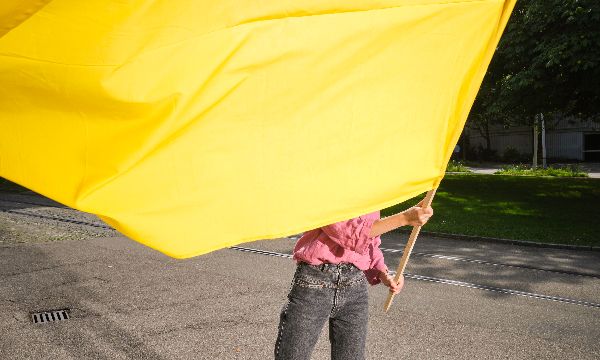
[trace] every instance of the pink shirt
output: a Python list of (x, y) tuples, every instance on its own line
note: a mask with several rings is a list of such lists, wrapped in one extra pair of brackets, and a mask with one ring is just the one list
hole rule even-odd
[(379, 248), (381, 241), (380, 236), (369, 237), (373, 223), (380, 218), (380, 212), (376, 211), (371, 213), (305, 232), (295, 245), (293, 257), (297, 262), (301, 261), (314, 265), (326, 263), (336, 264), (344, 262), (353, 264), (364, 272), (370, 284), (374, 285), (380, 282), (377, 275), (379, 271), (387, 271), (382, 252)]

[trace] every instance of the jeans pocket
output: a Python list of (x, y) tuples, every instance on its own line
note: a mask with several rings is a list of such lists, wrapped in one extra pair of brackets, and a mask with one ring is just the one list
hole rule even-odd
[(325, 288), (327, 284), (324, 280), (311, 276), (304, 274), (299, 274), (295, 279), (294, 281), (295, 285), (300, 286), (298, 287), (313, 288)]
[(361, 270), (361, 272), (354, 275), (343, 280), (341, 284), (342, 287), (348, 287), (359, 286), (367, 283), (367, 280), (365, 275)]
[(294, 277), (294, 284), (300, 287), (306, 288), (321, 289), (327, 287), (330, 282), (329, 275), (311, 266), (301, 265), (296, 273)]

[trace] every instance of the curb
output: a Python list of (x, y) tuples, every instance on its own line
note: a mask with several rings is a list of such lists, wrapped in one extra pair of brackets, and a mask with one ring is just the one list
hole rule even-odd
[(483, 175), (506, 176), (522, 177), (537, 178), (553, 178), (584, 179), (593, 179), (597, 178), (588, 174), (588, 177), (562, 176), (539, 175), (533, 175), (511, 174), (503, 174), (487, 173), (483, 173), (475, 171), (470, 172), (445, 172), (445, 174), (454, 175)]
[[(436, 237), (460, 240), (475, 241), (523, 246), (569, 250), (597, 251), (600, 252), (600, 246), (592, 246), (572, 245), (548, 243), (539, 243), (531, 241), (498, 238), (469, 235), (455, 234), (426, 231), (420, 231), (421, 234)], [(393, 232), (397, 232), (410, 234), (412, 230), (397, 229)]]

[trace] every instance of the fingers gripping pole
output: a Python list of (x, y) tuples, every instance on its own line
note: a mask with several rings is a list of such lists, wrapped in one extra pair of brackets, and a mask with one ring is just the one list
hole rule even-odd
[[(415, 226), (412, 231), (410, 235), (409, 239), (406, 245), (399, 265), (396, 271), (395, 280), (397, 282), (403, 273), (413, 248), (414, 244), (422, 226)], [(432, 201), (436, 191), (437, 187), (429, 191), (428, 191), (424, 199), (421, 207), (425, 208), (431, 206)], [(386, 313), (389, 309), (395, 295), (390, 291), (386, 302), (384, 307)]]

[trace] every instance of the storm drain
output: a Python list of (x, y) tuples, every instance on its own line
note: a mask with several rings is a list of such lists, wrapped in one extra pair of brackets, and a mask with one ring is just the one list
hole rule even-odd
[(57, 321), (65, 320), (69, 319), (69, 309), (65, 309), (61, 310), (49, 311), (33, 313), (31, 314), (32, 322), (36, 324)]

